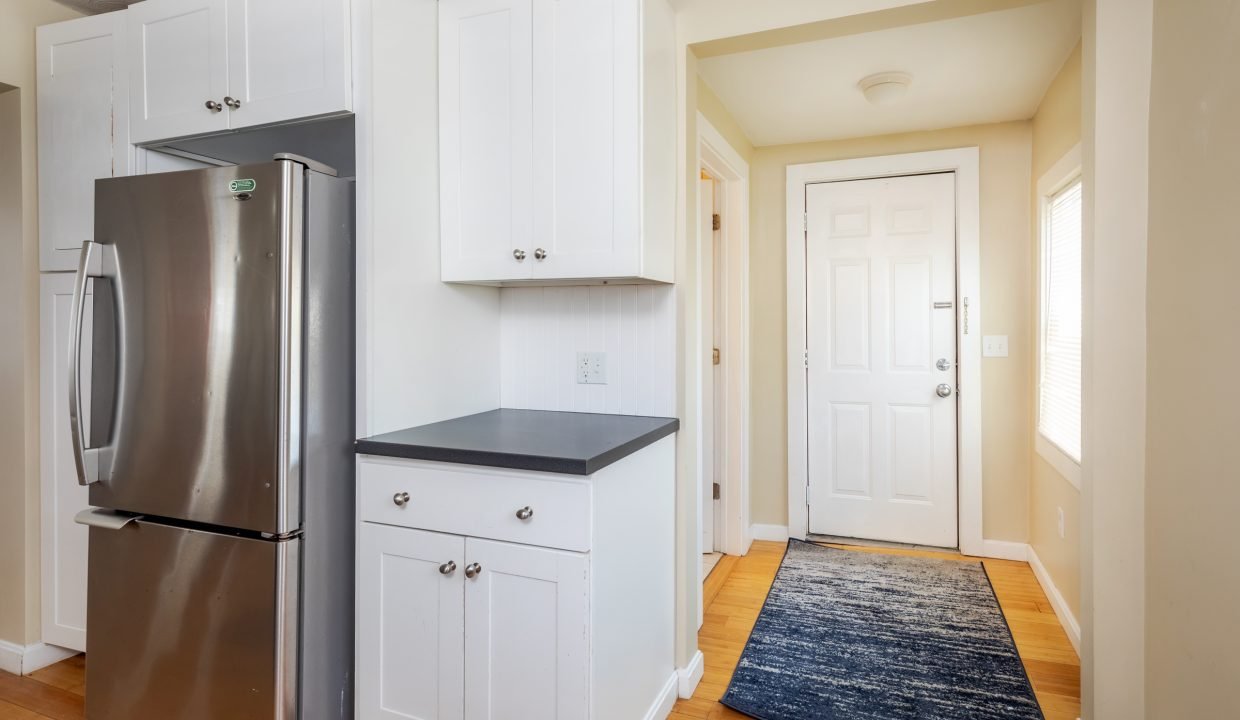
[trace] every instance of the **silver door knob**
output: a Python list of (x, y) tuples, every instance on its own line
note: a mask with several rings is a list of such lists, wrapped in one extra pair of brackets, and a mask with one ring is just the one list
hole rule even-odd
[(465, 573), (468, 578), (475, 578), (481, 572), (482, 568), (480, 564), (476, 563), (472, 563), (467, 565), (465, 569)]
[(224, 104), (228, 106), (231, 109), (235, 110), (241, 108), (241, 101), (233, 98), (230, 96), (226, 96), (224, 99)]
[(455, 562), (451, 560), (439, 566), (439, 572), (444, 575), (451, 575), (455, 571), (456, 567)]
[(544, 249), (540, 248), (536, 248), (534, 255), (535, 259), (540, 261), (546, 259), (547, 253)]
[(952, 393), (952, 388), (949, 384), (944, 383), (937, 385), (936, 392), (939, 397), (944, 398), (949, 397)]
[(519, 262), (524, 260), (526, 256), (526, 251), (519, 249), (513, 249), (513, 257)]
[(946, 358), (939, 358), (936, 363), (936, 368), (941, 371), (947, 371), (951, 369), (952, 365), (951, 361)]
[(221, 104), (213, 100), (208, 100), (205, 103), (205, 108), (214, 113), (222, 111), (223, 107)]
[(393, 501), (395, 505), (402, 508), (406, 506), (410, 499), (409, 493), (405, 492), (398, 492), (393, 497)]
[(534, 513), (531, 507), (527, 506), (516, 511), (515, 515), (518, 519), (523, 521), (528, 520), (533, 517)]

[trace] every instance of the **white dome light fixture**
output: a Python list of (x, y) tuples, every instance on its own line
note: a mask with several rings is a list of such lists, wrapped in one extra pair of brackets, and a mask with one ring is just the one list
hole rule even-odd
[(867, 76), (858, 82), (858, 87), (862, 92), (869, 103), (876, 106), (883, 106), (892, 104), (905, 95), (912, 79), (910, 74), (902, 72), (882, 72)]

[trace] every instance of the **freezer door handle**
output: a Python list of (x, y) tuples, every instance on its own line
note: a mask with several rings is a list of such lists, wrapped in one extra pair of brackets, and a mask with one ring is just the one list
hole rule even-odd
[[(115, 299), (110, 278), (115, 276), (115, 257), (111, 246), (85, 240), (82, 247), (78, 271), (75, 278), (70, 335), (69, 381), (68, 398), (73, 451), (79, 484), (88, 485), (101, 480), (100, 463), (111, 428), (115, 402), (117, 349)], [(81, 361), (87, 286), (91, 279), (95, 279), (95, 319), (92, 332), (92, 425), (90, 437), (87, 436), (82, 398)]]
[(140, 519), (144, 516), (112, 510), (91, 507), (83, 510), (75, 515), (74, 522), (85, 526), (113, 530), (118, 530), (130, 523)]
[(68, 397), (73, 451), (79, 484), (87, 485), (99, 481), (98, 452), (87, 448), (84, 421), (80, 399), (81, 340), (87, 283), (90, 277), (92, 258), (96, 244), (92, 241), (83, 241), (78, 271), (75, 277), (70, 337), (69, 380)]

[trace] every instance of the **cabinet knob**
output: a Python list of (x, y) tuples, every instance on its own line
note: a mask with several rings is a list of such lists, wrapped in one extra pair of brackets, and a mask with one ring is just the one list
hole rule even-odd
[(230, 96), (226, 96), (224, 99), (224, 104), (228, 106), (231, 109), (235, 110), (241, 108), (241, 101), (233, 98)]
[(439, 572), (444, 575), (451, 575), (455, 571), (456, 567), (456, 563), (451, 560), (439, 566)]
[(481, 565), (477, 563), (471, 563), (465, 567), (465, 573), (468, 578), (474, 578), (479, 575), (482, 569)]
[(395, 505), (402, 508), (406, 506), (410, 499), (409, 493), (405, 492), (398, 492), (393, 497), (393, 501)]
[(513, 257), (519, 262), (524, 260), (526, 256), (526, 251), (519, 249), (513, 249)]
[(542, 248), (537, 248), (534, 253), (535, 259), (540, 261), (546, 259), (548, 253)]
[(213, 100), (209, 100), (205, 102), (205, 108), (214, 113), (222, 112), (223, 106)]
[(523, 521), (528, 520), (534, 516), (534, 512), (530, 506), (526, 506), (518, 510), (517, 510), (515, 514), (518, 519)]

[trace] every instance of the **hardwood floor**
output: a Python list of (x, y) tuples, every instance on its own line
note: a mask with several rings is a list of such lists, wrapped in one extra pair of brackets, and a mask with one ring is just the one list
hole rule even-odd
[[(740, 719), (748, 717), (720, 705), (717, 701), (723, 695), (782, 559), (784, 543), (755, 542), (749, 554), (741, 558), (724, 557), (733, 561), (726, 566), (722, 561), (704, 584), (704, 623), (699, 633), (699, 646), (705, 657), (705, 674), (692, 698), (677, 701), (669, 720)], [(1076, 720), (1080, 711), (1080, 662), (1027, 563), (987, 559), (983, 560), (1047, 720)], [(831, 545), (849, 550), (972, 561), (957, 554), (931, 551)]]
[[(779, 565), (785, 547), (782, 543), (755, 542), (747, 557), (723, 556), (704, 584), (705, 621), (699, 635), (699, 645), (705, 657), (705, 674), (692, 699), (677, 701), (670, 720), (710, 720), (745, 717), (718, 704), (748, 638)], [(1080, 712), (1080, 662), (1027, 563), (984, 559), (986, 567), (1047, 720), (1075, 720)], [(0, 720), (80, 720), (83, 716), (85, 657), (78, 655), (23, 678), (0, 672)], [(968, 560), (956, 554), (917, 550), (845, 547), (856, 551)]]

